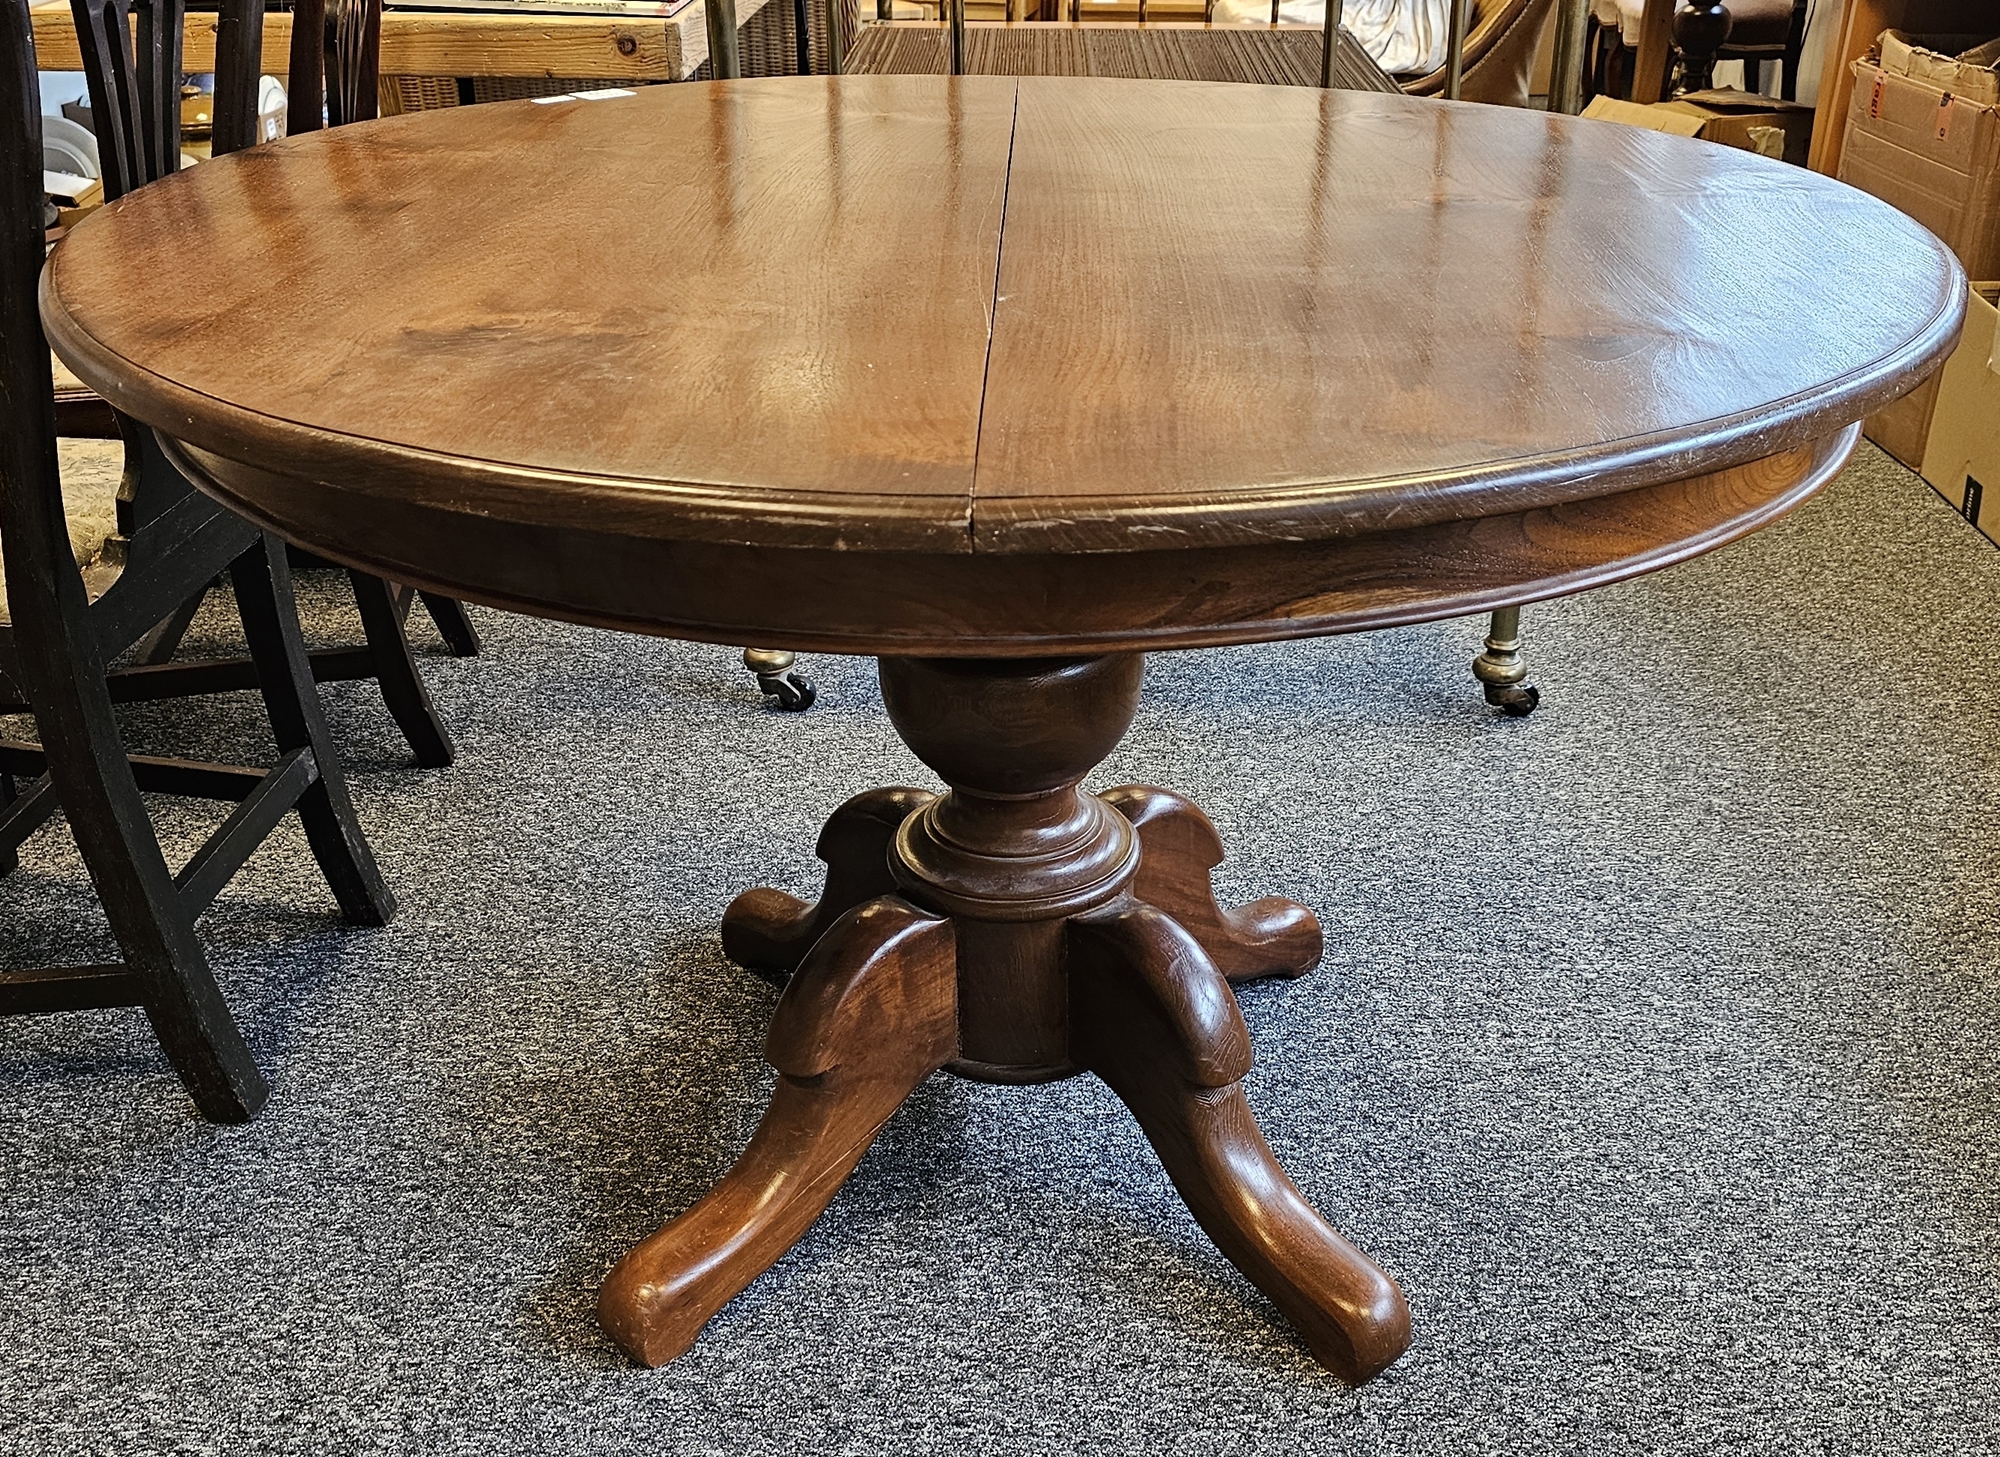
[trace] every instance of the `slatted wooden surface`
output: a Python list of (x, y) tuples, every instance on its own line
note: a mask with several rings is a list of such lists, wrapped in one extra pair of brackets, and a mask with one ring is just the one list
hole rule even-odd
[[(1323, 36), (1318, 29), (1155, 24), (1025, 22), (1012, 24), (970, 24), (967, 33), (967, 73), (978, 75), (1089, 77), (1211, 81), (1297, 86), (1318, 86)], [(944, 74), (947, 69), (947, 34), (942, 24), (897, 22), (864, 27), (846, 61), (847, 74)], [(1397, 93), (1398, 87), (1344, 31), (1335, 58), (1334, 83), (1343, 90)]]

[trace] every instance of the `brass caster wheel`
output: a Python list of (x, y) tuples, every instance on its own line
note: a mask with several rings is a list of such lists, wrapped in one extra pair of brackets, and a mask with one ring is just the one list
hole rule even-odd
[(816, 687), (809, 677), (795, 669), (779, 674), (758, 674), (759, 690), (781, 710), (791, 712), (802, 712), (810, 708), (816, 700)]
[(1484, 686), (1484, 696), (1489, 705), (1499, 708), (1510, 717), (1525, 717), (1534, 712), (1540, 701), (1539, 689), (1532, 682), (1510, 685), (1498, 685), (1488, 684)]
[(796, 667), (796, 655), (790, 651), (749, 648), (742, 653), (743, 664), (756, 678), (760, 692), (783, 711), (800, 712), (810, 708), (816, 699), (816, 688), (811, 679)]
[(1482, 685), (1486, 702), (1513, 717), (1527, 717), (1539, 705), (1540, 697), (1537, 687), (1527, 680), (1528, 670), (1521, 657), (1520, 607), (1497, 609), (1492, 615), (1490, 631), (1484, 645), (1485, 650), (1472, 663), (1473, 674)]

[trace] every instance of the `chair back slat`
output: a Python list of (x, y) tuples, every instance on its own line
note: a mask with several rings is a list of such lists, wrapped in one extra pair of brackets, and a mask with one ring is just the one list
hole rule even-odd
[(326, 0), (295, 0), (287, 79), (288, 94), (287, 133), (293, 135), (320, 129), (324, 125)]
[(129, 13), (123, 0), (71, 0), (91, 105), (93, 128), (96, 134), (105, 200), (115, 200), (150, 179), (146, 173), (140, 134), (140, 104), (131, 49)]
[(4, 107), (4, 134), (0, 134), (0, 413), (0, 551), (4, 551), (7, 586), (14, 622), (49, 620), (66, 575), (53, 570), (57, 560), (73, 564), (66, 581), (81, 606), (83, 587), (75, 571), (63, 509), (56, 446), (52, 365), (39, 319), (37, 293), (45, 253), (40, 98), (27, 0), (5, 0), (6, 12), (0, 35), (0, 107)]
[(379, 113), (379, 55), (382, 0), (298, 0), (293, 9), (293, 27), (289, 62), (287, 132), (293, 134), (374, 118)]
[(184, 0), (132, 0), (131, 8), (137, 18), (136, 63), (140, 151), (144, 164), (144, 182), (156, 181), (177, 171), (180, 165), (182, 57)]
[(379, 55), (382, 0), (332, 0), (326, 31), (326, 102), (329, 125), (339, 125), (375, 118), (379, 109)]
[(261, 76), (261, 58), (265, 0), (223, 0), (217, 25), (217, 52), (212, 130), (212, 155), (219, 156), (249, 147), (257, 141)]
[[(180, 101), (183, 0), (72, 0), (98, 143), (105, 198), (110, 201), (178, 169), (180, 154)], [(136, 43), (132, 23), (135, 11), (138, 19)]]

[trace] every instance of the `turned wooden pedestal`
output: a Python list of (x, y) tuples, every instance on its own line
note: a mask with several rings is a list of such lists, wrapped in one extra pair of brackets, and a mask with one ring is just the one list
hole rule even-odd
[(941, 797), (916, 789), (871, 790), (837, 809), (819, 840), (829, 879), (817, 905), (763, 888), (740, 895), (723, 920), (727, 953), (746, 968), (791, 974), (772, 1026), (766, 1055), (780, 1075), (767, 1115), (738, 1164), (692, 1208), (633, 1250), (607, 1278), (598, 1305), (605, 1327), (637, 1360), (657, 1366), (683, 1353), (717, 1310), (777, 1260), (825, 1209), (880, 1129), (917, 1085), (940, 1069), (983, 1080), (1028, 1084), (1094, 1072), (1131, 1108), (1190, 1208), (1221, 1249), (1295, 1324), (1320, 1363), (1357, 1385), (1379, 1372), (1407, 1347), (1410, 1318), (1399, 1288), (1315, 1213), (1273, 1158), (1240, 1087), (1253, 1054), (1229, 981), (1305, 973), (1322, 955), (1322, 932), (1310, 910), (1277, 898), (1224, 912), (1209, 885), (1223, 852), (1211, 823), (1195, 805), (1165, 790), (1136, 785), (1092, 794), (1079, 785), (1128, 729), (1139, 697), (1143, 659), (1125, 655), (1053, 660), (881, 659), (881, 680), (890, 716), (907, 744), (951, 786)]

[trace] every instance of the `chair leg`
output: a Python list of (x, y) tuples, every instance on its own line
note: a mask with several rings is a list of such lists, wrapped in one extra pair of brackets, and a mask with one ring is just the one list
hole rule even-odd
[(165, 664), (172, 660), (207, 595), (205, 590), (190, 598), (143, 637), (134, 649), (131, 660), (140, 664), (154, 666)]
[(481, 651), (480, 639), (462, 604), (453, 599), (429, 592), (419, 592), (420, 598), (453, 657), (474, 657)]
[(455, 752), (449, 734), (438, 717), (416, 665), (396, 601), (394, 588), (381, 579), (351, 570), (350, 578), (384, 701), (412, 749), (419, 767), (442, 768), (452, 764)]
[[(0, 817), (4, 817), (4, 812), (13, 805), (18, 797), (18, 792), (11, 774), (0, 772)], [(18, 867), (18, 853), (13, 845), (0, 844), (0, 876), (6, 876)]]
[(106, 685), (87, 648), (71, 633), (44, 654), (35, 714), (51, 779), (129, 972), (139, 984), (143, 1006), (165, 1052), (199, 1110), (213, 1122), (240, 1123), (251, 1119), (268, 1098), (268, 1088), (230, 1014), (193, 927), (193, 920), (169, 872), (125, 754)]
[(395, 914), (396, 902), (380, 874), (354, 812), (338, 754), (332, 745), (299, 627), (288, 560), (283, 543), (267, 534), (230, 567), (242, 621), (279, 752), (309, 748), (318, 767), (318, 778), (297, 804), (310, 844), (347, 921), (361, 925), (385, 925)]
[(1493, 613), (1484, 652), (1473, 661), (1473, 674), (1483, 684), (1485, 701), (1514, 717), (1524, 717), (1533, 712), (1540, 702), (1539, 688), (1527, 680), (1527, 667), (1521, 660), (1520, 606), (1497, 609)]
[(745, 648), (742, 657), (743, 665), (755, 675), (761, 692), (775, 701), (777, 707), (787, 711), (805, 711), (816, 701), (816, 687), (810, 678), (796, 668), (796, 654), (788, 651)]

